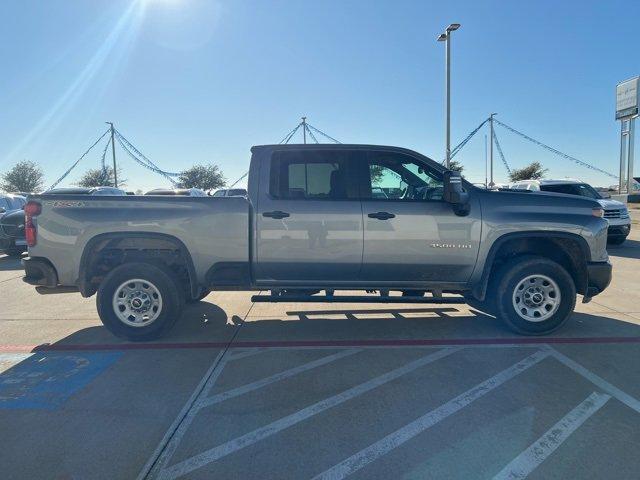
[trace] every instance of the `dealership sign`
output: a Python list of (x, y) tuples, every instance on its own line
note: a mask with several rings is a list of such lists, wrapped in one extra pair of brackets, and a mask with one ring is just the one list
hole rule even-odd
[(616, 119), (625, 119), (637, 116), (640, 102), (639, 91), (639, 85), (640, 77), (636, 77), (620, 83), (616, 88)]

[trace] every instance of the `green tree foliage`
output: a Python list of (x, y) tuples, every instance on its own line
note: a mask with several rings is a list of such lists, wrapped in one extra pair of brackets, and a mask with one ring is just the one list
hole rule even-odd
[[(102, 186), (106, 186), (115, 187), (114, 169), (108, 166), (104, 168), (90, 169), (86, 171), (77, 183), (78, 186), (88, 188)], [(118, 187), (121, 187), (125, 185), (126, 180), (122, 178), (121, 170), (118, 167)]]
[(455, 160), (450, 160), (449, 169), (449, 170), (462, 173), (464, 169), (464, 167), (459, 161)]
[(41, 168), (35, 163), (31, 161), (24, 160), (19, 162), (1, 177), (0, 188), (7, 192), (38, 192), (42, 190), (44, 182), (44, 175)]
[(548, 169), (542, 167), (542, 165), (538, 162), (532, 162), (532, 163), (520, 169), (515, 169), (509, 174), (510, 180), (514, 182), (524, 180), (534, 180), (541, 179), (547, 173)]
[(186, 170), (182, 171), (178, 179), (178, 188), (198, 188), (206, 191), (219, 188), (226, 185), (226, 181), (222, 173), (217, 165), (210, 164), (208, 165), (196, 165)]

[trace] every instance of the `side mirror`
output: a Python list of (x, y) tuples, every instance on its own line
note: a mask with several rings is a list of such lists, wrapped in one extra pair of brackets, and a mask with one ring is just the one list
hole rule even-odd
[(0, 207), (0, 214), (2, 214), (6, 213), (6, 209), (4, 207)]
[(462, 178), (459, 172), (448, 171), (444, 173), (443, 190), (443, 200), (453, 205), (455, 213), (462, 216), (468, 214), (469, 210), (469, 194), (464, 189), (462, 183)]

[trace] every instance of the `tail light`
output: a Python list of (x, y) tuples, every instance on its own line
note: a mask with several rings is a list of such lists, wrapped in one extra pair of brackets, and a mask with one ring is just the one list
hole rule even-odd
[(35, 246), (37, 242), (37, 230), (32, 218), (38, 216), (41, 212), (42, 207), (38, 202), (31, 201), (26, 204), (24, 208), (25, 216), (25, 238), (28, 246), (31, 247)]

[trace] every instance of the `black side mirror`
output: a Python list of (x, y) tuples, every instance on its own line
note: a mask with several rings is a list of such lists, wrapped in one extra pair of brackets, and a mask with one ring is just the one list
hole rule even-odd
[(443, 188), (443, 199), (447, 202), (453, 205), (456, 214), (462, 216), (469, 213), (469, 194), (464, 189), (462, 183), (462, 178), (459, 172), (451, 171), (446, 171), (444, 175)]
[(0, 214), (2, 214), (6, 213), (6, 209), (4, 207), (0, 207)]

